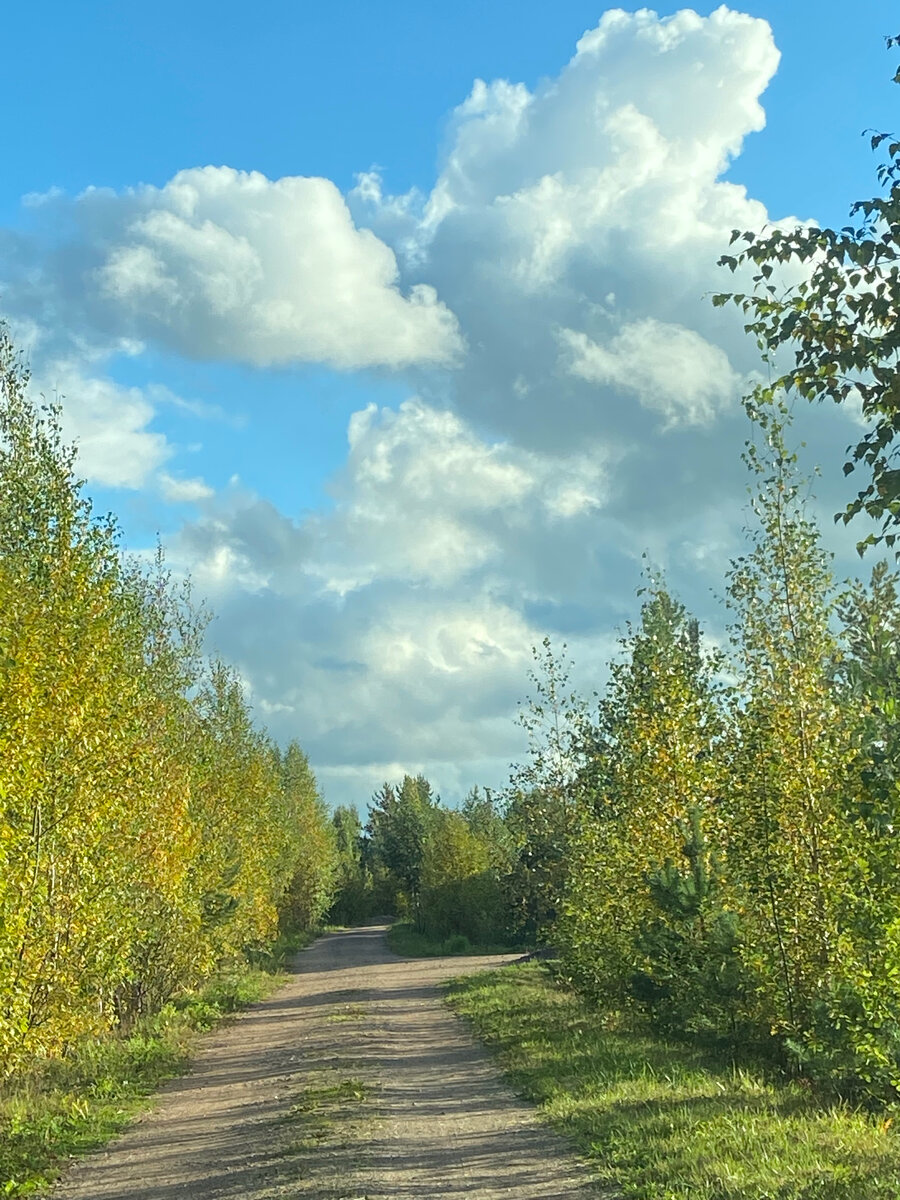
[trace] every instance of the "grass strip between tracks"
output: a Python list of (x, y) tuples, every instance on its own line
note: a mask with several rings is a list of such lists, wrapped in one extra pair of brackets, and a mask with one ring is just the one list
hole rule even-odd
[(0, 1085), (0, 1198), (15, 1198), (45, 1194), (67, 1160), (100, 1148), (147, 1106), (153, 1093), (164, 1081), (186, 1071), (198, 1034), (209, 1030), (228, 1016), (272, 992), (283, 977), (281, 968), (286, 957), (311, 941), (314, 935), (287, 938), (266, 959), (265, 968), (242, 962), (224, 968), (198, 989), (178, 997), (153, 1016), (141, 1019), (128, 1034), (83, 1040), (66, 1058), (36, 1064), (28, 1076), (13, 1078)]
[(537, 963), (526, 963), (451, 981), (448, 1002), (497, 1055), (514, 1089), (535, 1103), (555, 1127), (568, 1136), (604, 1179), (630, 1200), (896, 1200), (900, 1193), (900, 1136), (894, 1130), (890, 1113), (875, 1118), (840, 1107), (823, 1108), (799, 1084), (773, 1082), (758, 1072), (686, 1046), (609, 1029), (610, 1022)]

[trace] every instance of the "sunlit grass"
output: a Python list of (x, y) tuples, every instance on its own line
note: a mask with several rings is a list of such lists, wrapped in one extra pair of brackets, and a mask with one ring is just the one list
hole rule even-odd
[(768, 1081), (762, 1071), (711, 1058), (693, 1048), (614, 1030), (576, 994), (559, 985), (538, 964), (523, 964), (454, 981), (449, 988), (450, 1003), (497, 1053), (515, 1089), (538, 1104), (552, 1123), (570, 1137), (607, 1182), (617, 1184), (628, 1200), (896, 1200), (900, 1195), (900, 1143), (888, 1118), (876, 1119), (841, 1107), (823, 1108), (800, 1085)]

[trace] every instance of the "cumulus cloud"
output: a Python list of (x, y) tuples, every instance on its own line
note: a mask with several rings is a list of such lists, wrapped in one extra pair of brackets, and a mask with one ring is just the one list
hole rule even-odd
[(455, 584), (487, 568), (502, 575), (502, 563), (515, 546), (518, 532), (535, 525), (589, 514), (601, 504), (606, 488), (606, 456), (600, 451), (561, 461), (499, 442), (490, 444), (482, 440), (452, 411), (435, 409), (414, 398), (395, 411), (370, 406), (350, 419), (348, 463), (331, 488), (339, 504), (340, 523), (329, 517), (311, 520), (309, 529), (320, 540), (315, 569), (327, 590), (341, 594), (379, 579), (438, 585)]
[(144, 186), (117, 193), (92, 187), (73, 201), (56, 193), (31, 201), (38, 229), (66, 229), (69, 240), (53, 250), (23, 239), (16, 257), (30, 268), (9, 284), (11, 303), (29, 307), (45, 326), (55, 313), (93, 337), (105, 336), (112, 343), (153, 341), (190, 357), (268, 365), (315, 361), (343, 368), (452, 362), (462, 349), (455, 318), (426, 282), (399, 288), (396, 255), (372, 231), (355, 227), (343, 197), (333, 183), (322, 178), (287, 177), (272, 181), (257, 172), (242, 172), (224, 166), (183, 170), (161, 188)]
[(598, 344), (582, 333), (564, 329), (559, 333), (562, 346), (569, 352), (568, 369), (572, 374), (592, 383), (613, 386), (624, 392), (634, 394), (644, 408), (659, 412), (665, 419), (665, 428), (696, 425), (709, 426), (726, 406), (732, 405), (741, 395), (743, 382), (732, 368), (726, 354), (693, 330), (649, 318), (622, 325), (606, 345)]
[(197, 503), (211, 498), (214, 494), (214, 490), (207, 485), (202, 478), (176, 478), (165, 472), (161, 472), (158, 478), (161, 491), (166, 500), (173, 503)]
[[(186, 524), (169, 548), (174, 562), (188, 569), (218, 615), (212, 631), (217, 648), (240, 667), (260, 716), (278, 736), (300, 736), (334, 801), (364, 800), (397, 763), (425, 771), (453, 796), (477, 782), (501, 785), (522, 743), (514, 722), (516, 703), (527, 689), (532, 648), (549, 628), (569, 642), (588, 691), (614, 648), (615, 630), (632, 611), (641, 558), (633, 543), (634, 527), (610, 513), (609, 460), (602, 454), (559, 457), (483, 438), (458, 415), (412, 399), (397, 410), (370, 407), (353, 415), (348, 426), (349, 461), (333, 482), (333, 509), (294, 520), (236, 481)], [(695, 519), (685, 522), (685, 544), (672, 555), (696, 578), (711, 578), (710, 565), (697, 561), (694, 541), (712, 533)]]
[(350, 420), (347, 464), (332, 483), (333, 510), (293, 522), (259, 497), (234, 491), (185, 528), (177, 550), (213, 591), (218, 641), (244, 672), (274, 729), (301, 732), (324, 779), (343, 799), (400, 763), (422, 768), (451, 785), (501, 781), (520, 746), (512, 716), (526, 688), (531, 648), (547, 631), (568, 642), (589, 691), (615, 647), (615, 632), (633, 612), (644, 551), (705, 615), (711, 587), (721, 588), (723, 562), (739, 548), (744, 492), (738, 457), (745, 432), (736, 400), (756, 362), (736, 313), (711, 308), (707, 294), (724, 286), (716, 262), (733, 227), (761, 227), (769, 219), (764, 207), (722, 176), (747, 136), (765, 124), (759, 98), (779, 60), (767, 23), (722, 8), (711, 15), (609, 12), (581, 39), (569, 64), (533, 91), (514, 81), (477, 82), (452, 117), (443, 166), (429, 195), (386, 196), (376, 173), (365, 174), (348, 200), (357, 228), (367, 227), (397, 257), (400, 296), (430, 286), (454, 315), (464, 350), (452, 372), (403, 367), (418, 396), (394, 410), (369, 406)]
[(510, 81), (478, 82), (454, 114), (441, 173), (428, 197), (383, 197), (377, 179), (367, 175), (351, 199), (355, 213), (395, 246), (408, 280), (428, 279), (457, 315), (469, 349), (462, 369), (449, 378), (418, 380), (427, 397), (440, 396), (497, 434), (524, 443), (568, 451), (590, 436), (620, 445), (649, 441), (661, 430), (712, 424), (729, 405), (755, 359), (735, 313), (712, 309), (707, 295), (725, 285), (716, 263), (733, 227), (759, 228), (769, 220), (764, 207), (722, 176), (747, 135), (764, 127), (759, 97), (780, 60), (767, 23), (721, 7), (707, 19), (687, 10), (661, 20), (647, 8), (632, 14), (613, 9), (581, 38), (568, 65), (533, 91)]
[(144, 486), (156, 470), (169, 458), (173, 451), (164, 434), (149, 427), (156, 414), (151, 389), (124, 387), (107, 378), (86, 374), (82, 362), (63, 361), (43, 364), (33, 381), (34, 390), (61, 403), (63, 435), (78, 444), (78, 469), (89, 481), (107, 486), (134, 489)]

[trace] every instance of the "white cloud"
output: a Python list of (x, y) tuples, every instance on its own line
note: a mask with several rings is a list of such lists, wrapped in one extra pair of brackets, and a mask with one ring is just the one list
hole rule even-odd
[(48, 227), (69, 230), (71, 242), (57, 253), (26, 243), (19, 256), (33, 267), (10, 284), (11, 302), (29, 308), (45, 326), (55, 311), (90, 336), (156, 342), (191, 357), (265, 365), (320, 361), (341, 368), (452, 362), (462, 350), (456, 320), (428, 283), (417, 283), (400, 290), (395, 253), (369, 230), (355, 227), (344, 199), (333, 183), (321, 178), (287, 177), (276, 180), (224, 166), (183, 170), (161, 188), (144, 186), (119, 193), (91, 188), (73, 201), (54, 193), (32, 208)]
[(649, 318), (622, 325), (606, 346), (597, 344), (582, 333), (566, 330), (560, 332), (561, 345), (568, 351), (568, 371), (586, 381), (615, 387), (624, 392), (634, 394), (644, 408), (661, 413), (665, 420), (665, 428), (711, 424), (726, 406), (733, 406), (745, 389), (723, 350), (713, 345), (695, 331)]
[(600, 507), (606, 492), (607, 456), (601, 449), (560, 460), (502, 443), (486, 444), (456, 414), (410, 399), (396, 411), (371, 406), (350, 418), (348, 464), (331, 488), (338, 503), (338, 515), (311, 520), (309, 527), (320, 545), (314, 569), (327, 589), (341, 595), (380, 579), (441, 586), (460, 583), (488, 567), (497, 573), (524, 528), (542, 528), (556, 521), (576, 517)]
[(160, 488), (165, 499), (172, 503), (195, 503), (209, 499), (214, 495), (214, 491), (206, 484), (202, 478), (187, 478), (179, 479), (164, 472), (159, 475)]
[(516, 702), (527, 689), (532, 650), (547, 628), (563, 623), (588, 677), (611, 646), (609, 631), (627, 610), (638, 574), (629, 543), (630, 531), (605, 518), (609, 464), (601, 452), (561, 458), (482, 439), (456, 415), (412, 399), (397, 411), (368, 408), (350, 418), (348, 463), (334, 482), (334, 509), (294, 521), (236, 483), (204, 505), (169, 546), (172, 562), (188, 569), (218, 615), (211, 630), (216, 646), (249, 682), (258, 713), (279, 737), (300, 736), (334, 801), (353, 799), (350, 787), (375, 778), (374, 788), (387, 776), (385, 764), (405, 762), (407, 770), (421, 767), (452, 794), (478, 781), (501, 785), (521, 740), (514, 725)]
[[(644, 549), (708, 612), (708, 586), (722, 586), (720, 556), (738, 547), (744, 483), (735, 484), (743, 429), (734, 399), (754, 359), (735, 313), (712, 309), (706, 294), (724, 286), (716, 262), (733, 227), (761, 227), (765, 208), (719, 177), (748, 134), (764, 124), (758, 98), (779, 61), (767, 24), (723, 9), (704, 19), (687, 12), (660, 21), (651, 12), (610, 12), (581, 40), (569, 65), (533, 92), (511, 81), (478, 82), (453, 117), (444, 164), (430, 195), (385, 196), (376, 174), (364, 175), (348, 199), (358, 227), (367, 226), (398, 256), (401, 294), (429, 285), (455, 315), (466, 350), (454, 372), (407, 372), (420, 396), (393, 410), (369, 406), (350, 421), (348, 462), (333, 483), (334, 509), (297, 523), (237, 489), (184, 529), (177, 551), (211, 587), (218, 644), (239, 664), (276, 731), (300, 733), (335, 800), (379, 783), (391, 765), (419, 766), (455, 786), (502, 781), (521, 744), (512, 717), (526, 688), (531, 648), (547, 631), (567, 639), (587, 688), (600, 681), (617, 629), (632, 614)], [(166, 305), (169, 271), (125, 260), (120, 271), (126, 293), (137, 297), (135, 277)], [(164, 234), (151, 231), (139, 244), (163, 246)]]
[[(532, 92), (520, 83), (479, 81), (454, 114), (444, 166), (428, 198), (383, 196), (372, 177), (350, 199), (355, 213), (395, 246), (409, 281), (428, 280), (457, 315), (469, 349), (461, 370), (448, 379), (418, 381), (428, 399), (439, 396), (497, 435), (528, 445), (570, 451), (588, 437), (623, 449), (652, 439), (661, 430), (714, 424), (734, 398), (756, 355), (735, 312), (712, 309), (708, 294), (731, 283), (716, 265), (733, 227), (760, 228), (769, 218), (763, 206), (720, 177), (748, 135), (765, 124), (759, 98), (780, 59), (767, 23), (721, 7), (707, 19), (687, 10), (661, 20), (647, 8), (632, 14), (612, 9), (581, 39), (569, 64)], [(569, 353), (560, 358), (560, 330)]]
[(78, 444), (78, 471), (90, 481), (107, 486), (137, 489), (144, 485), (156, 469), (170, 457), (172, 450), (164, 434), (148, 428), (155, 416), (155, 407), (143, 389), (122, 386), (109, 379), (85, 374), (81, 363), (63, 361), (45, 364), (33, 380), (33, 391), (61, 402), (63, 435)]

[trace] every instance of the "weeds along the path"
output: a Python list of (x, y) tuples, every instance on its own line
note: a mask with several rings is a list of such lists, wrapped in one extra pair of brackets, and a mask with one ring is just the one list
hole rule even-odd
[(209, 1030), (229, 1015), (270, 994), (284, 978), (280, 968), (285, 956), (312, 940), (313, 935), (293, 938), (266, 958), (266, 969), (241, 962), (219, 972), (202, 987), (167, 1004), (158, 1014), (140, 1020), (128, 1034), (86, 1040), (65, 1058), (36, 1064), (28, 1074), (12, 1078), (0, 1087), (0, 1197), (11, 1198), (39, 1195), (48, 1189), (67, 1160), (103, 1146), (152, 1101), (152, 1094), (163, 1082), (185, 1071), (198, 1034)]
[(475, 1033), (496, 1052), (514, 1088), (537, 1104), (554, 1126), (570, 1137), (607, 1181), (618, 1186), (629, 1200), (896, 1200), (900, 1194), (900, 1141), (887, 1117), (875, 1118), (839, 1107), (823, 1108), (799, 1085), (772, 1083), (759, 1073), (675, 1043), (610, 1030), (604, 1017), (559, 983), (540, 964), (527, 963), (453, 981), (447, 994), (452, 1008), (469, 1021)]
[(329, 1144), (338, 1146), (357, 1136), (361, 1128), (374, 1119), (364, 1109), (377, 1086), (360, 1078), (350, 1077), (320, 1082), (315, 1086), (309, 1086), (300, 1093), (284, 1118), (284, 1122), (293, 1132), (293, 1137), (285, 1150), (285, 1154), (297, 1154)]

